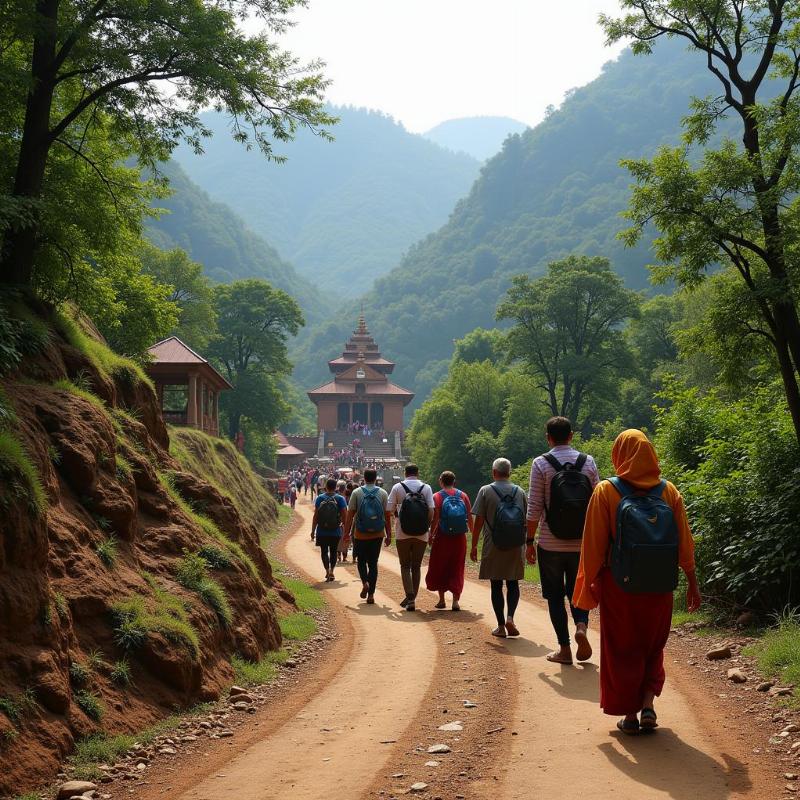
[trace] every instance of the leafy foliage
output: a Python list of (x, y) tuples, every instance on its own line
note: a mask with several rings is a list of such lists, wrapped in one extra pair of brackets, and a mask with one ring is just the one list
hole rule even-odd
[(224, 627), (229, 627), (233, 619), (232, 612), (225, 593), (221, 586), (208, 574), (208, 565), (205, 559), (200, 555), (186, 552), (179, 563), (176, 574), (177, 581), (186, 588), (197, 593), (206, 604), (215, 611), (220, 622)]
[(631, 372), (632, 356), (621, 330), (623, 323), (638, 314), (639, 297), (625, 288), (620, 278), (613, 272), (607, 259), (597, 257), (571, 256), (549, 265), (547, 275), (533, 281), (526, 275), (515, 276), (504, 301), (498, 306), (497, 318), (514, 322), (507, 341), (509, 355), (522, 361), (546, 396), (546, 403), (552, 415), (568, 416), (579, 430), (586, 425), (585, 399), (591, 394), (596, 414), (598, 405), (615, 401), (619, 378)]

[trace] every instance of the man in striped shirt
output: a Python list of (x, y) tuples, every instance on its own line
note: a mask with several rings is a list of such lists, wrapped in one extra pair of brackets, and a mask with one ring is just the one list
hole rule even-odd
[[(583, 460), (580, 453), (572, 446), (573, 432), (571, 423), (566, 417), (553, 417), (547, 422), (546, 433), (551, 449), (548, 454), (537, 457), (532, 463), (528, 499), (527, 522), (528, 527), (527, 562), (534, 565), (538, 559), (542, 592), (548, 603), (550, 618), (558, 640), (559, 649), (547, 655), (548, 660), (557, 663), (572, 664), (573, 660), (565, 602), (565, 597), (571, 601), (580, 560), (581, 538), (559, 538), (552, 532), (548, 523), (548, 510), (551, 506), (551, 482), (558, 471), (552, 462), (562, 465), (576, 465), (581, 458), (581, 472), (588, 478), (592, 489), (599, 483), (599, 474), (593, 458), (587, 455)], [(570, 605), (572, 617), (576, 627), (577, 659), (583, 661), (591, 657), (592, 649), (587, 636), (588, 612)], [(538, 547), (534, 546), (538, 528)]]

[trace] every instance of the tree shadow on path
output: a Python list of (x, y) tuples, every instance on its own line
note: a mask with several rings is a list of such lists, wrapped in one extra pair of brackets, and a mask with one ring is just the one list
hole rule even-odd
[(599, 749), (614, 767), (638, 783), (652, 788), (676, 800), (726, 800), (733, 793), (743, 793), (753, 788), (747, 766), (724, 752), (720, 762), (679, 738), (675, 732), (668, 728), (659, 728), (655, 734), (649, 735), (630, 736), (614, 731), (611, 735), (615, 741), (600, 744)]

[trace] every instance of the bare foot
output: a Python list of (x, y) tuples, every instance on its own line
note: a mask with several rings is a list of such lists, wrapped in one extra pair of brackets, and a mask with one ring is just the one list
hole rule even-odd
[(546, 658), (549, 662), (568, 665), (573, 665), (572, 653), (571, 650), (568, 646), (564, 647), (557, 651), (554, 651), (547, 655)]
[(578, 661), (586, 661), (592, 656), (593, 652), (591, 645), (589, 642), (585, 625), (581, 623), (576, 627), (575, 640), (577, 646), (576, 657)]

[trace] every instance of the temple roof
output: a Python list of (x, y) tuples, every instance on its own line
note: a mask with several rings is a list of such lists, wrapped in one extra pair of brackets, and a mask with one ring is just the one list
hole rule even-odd
[(382, 357), (379, 347), (367, 328), (363, 310), (358, 321), (358, 325), (349, 339), (341, 356), (328, 362), (330, 370), (335, 373), (352, 364), (362, 355), (366, 362), (380, 371), (388, 374), (394, 369), (395, 363)]
[[(365, 383), (363, 395), (371, 398), (383, 396), (388, 397), (398, 397), (403, 399), (404, 404), (410, 403), (414, 396), (413, 392), (388, 381), (384, 383)], [(351, 382), (343, 383), (333, 380), (306, 392), (312, 401), (327, 397), (336, 396), (355, 395), (354, 386)]]

